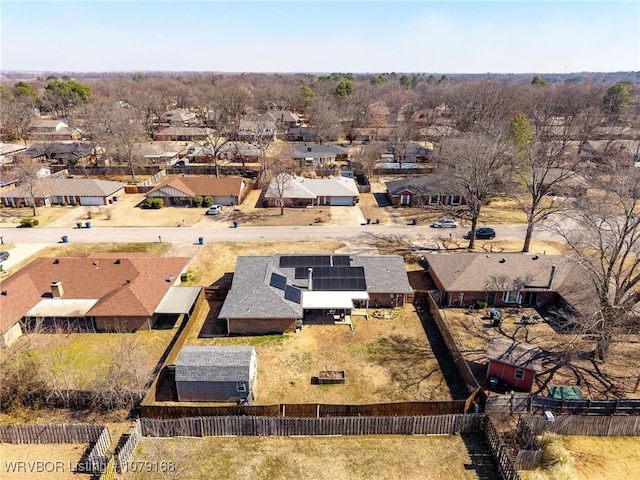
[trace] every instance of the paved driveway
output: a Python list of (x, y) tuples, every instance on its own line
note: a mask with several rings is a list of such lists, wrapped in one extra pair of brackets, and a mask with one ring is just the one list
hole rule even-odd
[[(10, 257), (6, 260), (0, 263), (4, 272), (11, 273), (13, 268), (31, 256), (35, 254), (44, 248), (53, 244), (51, 243), (17, 243), (9, 250)], [(0, 245), (0, 250), (4, 249), (2, 245)]]
[(350, 207), (330, 207), (331, 219), (328, 225), (337, 226), (359, 226), (365, 224), (366, 220), (359, 206), (356, 206)]

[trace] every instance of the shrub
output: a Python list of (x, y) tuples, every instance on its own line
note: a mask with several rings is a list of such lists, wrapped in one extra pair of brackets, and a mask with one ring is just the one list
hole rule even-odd
[(25, 218), (20, 221), (20, 226), (26, 228), (28, 228), (39, 225), (39, 221), (35, 218)]
[(65, 200), (63, 203), (62, 201), (62, 206), (64, 207), (68, 206), (68, 204)]
[(4, 203), (0, 203), (0, 209), (5, 208), (5, 204)]
[(203, 202), (203, 197), (199, 195), (196, 195), (193, 200), (195, 206), (197, 207), (201, 207)]
[(487, 308), (487, 302), (482, 300), (477, 300), (475, 303), (475, 308), (479, 310)]
[(143, 205), (143, 208), (152, 209), (159, 209), (164, 207), (164, 200), (161, 198), (148, 197)]
[(208, 208), (212, 206), (214, 202), (214, 200), (212, 196), (205, 196), (203, 200), (202, 205), (203, 207)]
[(73, 206), (78, 207), (79, 205), (79, 201), (78, 203), (77, 201), (73, 203)]

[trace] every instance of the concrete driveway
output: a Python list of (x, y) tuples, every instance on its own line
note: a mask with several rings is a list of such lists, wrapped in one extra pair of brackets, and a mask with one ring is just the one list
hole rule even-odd
[[(16, 243), (9, 251), (10, 257), (1, 263), (2, 270), (7, 273), (12, 273), (12, 270), (18, 265), (47, 246), (53, 245), (50, 243)], [(4, 250), (3, 245), (0, 245), (0, 250)]]
[(328, 225), (337, 226), (359, 226), (365, 224), (366, 220), (359, 206), (358, 205), (350, 207), (346, 206), (342, 207), (330, 207), (331, 219)]

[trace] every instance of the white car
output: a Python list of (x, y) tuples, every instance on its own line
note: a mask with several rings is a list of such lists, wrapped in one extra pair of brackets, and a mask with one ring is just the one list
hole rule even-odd
[(442, 220), (435, 221), (432, 225), (432, 227), (437, 228), (456, 228), (460, 225), (459, 224), (456, 220), (450, 219), (440, 219)]
[(222, 209), (222, 206), (220, 205), (213, 205), (207, 210), (206, 215), (216, 215), (220, 213)]

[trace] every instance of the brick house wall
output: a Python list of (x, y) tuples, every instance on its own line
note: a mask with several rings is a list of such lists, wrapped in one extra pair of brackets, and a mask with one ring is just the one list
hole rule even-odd
[(369, 293), (369, 307), (396, 307), (404, 306), (405, 302), (406, 294), (382, 293)]
[(286, 319), (228, 319), (227, 322), (229, 334), (247, 334), (252, 335), (278, 333), (291, 333), (296, 331), (296, 318), (288, 318)]

